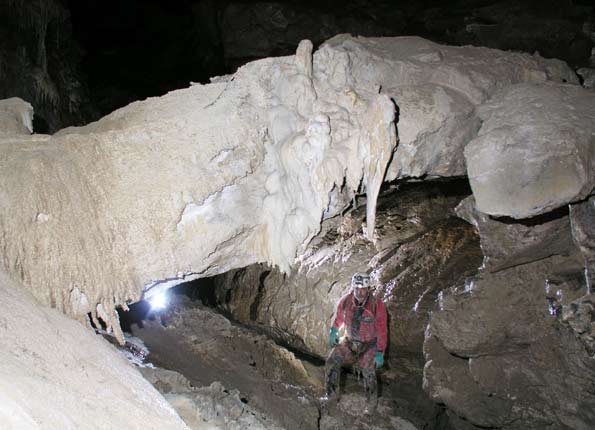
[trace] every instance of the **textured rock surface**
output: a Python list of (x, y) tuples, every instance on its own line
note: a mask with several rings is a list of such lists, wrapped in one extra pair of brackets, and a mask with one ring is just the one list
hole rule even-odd
[(0, 394), (0, 421), (3, 429), (17, 430), (74, 429), (94, 428), (107, 430), (121, 427), (130, 429), (183, 430), (187, 428), (164, 398), (109, 344), (89, 330), (55, 310), (40, 307), (22, 287), (0, 271)]
[[(525, 82), (535, 84), (549, 81), (579, 83), (576, 75), (565, 63), (540, 57), (485, 48), (444, 46), (416, 37), (376, 38), (355, 38), (345, 35), (340, 35), (326, 42), (318, 54), (324, 56), (331, 49), (341, 55), (334, 55), (339, 66), (346, 69), (348, 63), (354, 87), (374, 85), (394, 100), (399, 110), (398, 122), (399, 146), (387, 173), (387, 179), (428, 176), (461, 176), (466, 174), (463, 148), (477, 133), (480, 123), (474, 109), (483, 103), (498, 90), (514, 84)], [(503, 106), (499, 108), (505, 112), (508, 108)]]
[(556, 255), (568, 255), (576, 252), (576, 246), (573, 241), (569, 216), (565, 208), (549, 214), (532, 218), (523, 222), (511, 219), (495, 219), (478, 211), (475, 207), (475, 201), (473, 197), (467, 197), (456, 209), (457, 215), (474, 225), (480, 237), (481, 247), (484, 258), (484, 267), (491, 272)]
[[(456, 426), (587, 428), (593, 421), (592, 332), (593, 310), (583, 267), (592, 268), (592, 207), (573, 204), (586, 198), (593, 188), (594, 95), (578, 85), (567, 65), (535, 56), (468, 47), (444, 47), (418, 38), (366, 39), (338, 36), (312, 54), (312, 44), (302, 42), (295, 56), (254, 62), (210, 85), (199, 85), (127, 107), (85, 127), (66, 129), (53, 136), (27, 136), (27, 120), (8, 119), (0, 144), (0, 255), (3, 267), (22, 281), (40, 301), (83, 319), (89, 311), (121, 336), (115, 307), (137, 299), (144, 287), (155, 291), (192, 278), (210, 276), (258, 262), (276, 265), (287, 273), (254, 267), (235, 276), (251, 283), (242, 293), (221, 291), (222, 302), (243, 321), (259, 327), (299, 349), (323, 355), (335, 301), (346, 291), (353, 271), (372, 270), (393, 321), (383, 396), (405, 406), (415, 426), (437, 421), (440, 410), (421, 393), (421, 335), (441, 289), (458, 283), (478, 266), (481, 258), (471, 227), (449, 217), (462, 195), (422, 194), (422, 200), (408, 208), (406, 190), (375, 219), (377, 197), (383, 179), (469, 174), (479, 213), (467, 217), (478, 226), (486, 254), (496, 256), (502, 270), (466, 283), (464, 293), (443, 294), (442, 309), (435, 313), (426, 340), (426, 388), (433, 399), (447, 405)], [(510, 268), (511, 264), (565, 253), (567, 222), (535, 224), (483, 219), (484, 214), (527, 219), (571, 203), (572, 234), (583, 255), (550, 258)], [(393, 100), (397, 107), (399, 142), (388, 174), (386, 170), (396, 144)], [(366, 206), (359, 209), (344, 213), (350, 202), (366, 193)], [(512, 243), (512, 235), (523, 235), (524, 241)], [(506, 225), (506, 235), (492, 232)], [(324, 233), (316, 237), (325, 218)]]
[(282, 430), (282, 428), (268, 421), (241, 399), (240, 394), (237, 390), (227, 390), (220, 382), (213, 382), (209, 387), (195, 387), (189, 380), (179, 373), (174, 371), (156, 368), (143, 368), (141, 371), (144, 377), (158, 389), (182, 417), (191, 430), (211, 430), (218, 429), (241, 430), (249, 429), (258, 430)]
[[(218, 383), (231, 390), (237, 390), (240, 397), (251, 408), (243, 413), (228, 418), (228, 426), (246, 428), (246, 420), (252, 410), (260, 411), (259, 420), (261, 425), (266, 425), (262, 418), (273, 420), (275, 426), (290, 429), (316, 429), (319, 413), (315, 394), (320, 391), (321, 378), (320, 374), (307, 368), (289, 351), (263, 336), (232, 324), (228, 319), (210, 309), (185, 303), (185, 306), (170, 307), (170, 316), (166, 328), (156, 321), (146, 321), (132, 327), (133, 334), (143, 340), (150, 353), (148, 358), (153, 364), (182, 373), (193, 386), (201, 388), (212, 387), (212, 383)], [(222, 402), (229, 404), (234, 398)], [(204, 404), (203, 411), (209, 408)], [(213, 419), (209, 412), (207, 418)], [(286, 413), (289, 408), (293, 413)]]
[(595, 89), (595, 69), (583, 67), (577, 70), (577, 74), (580, 75), (583, 81), (582, 85), (586, 88), (591, 89)]
[[(287, 271), (309, 240), (319, 231), (321, 219), (339, 214), (358, 191), (367, 192), (366, 237), (373, 239), (376, 196), (384, 179), (413, 176), (448, 176), (465, 174), (462, 149), (479, 127), (473, 109), (497, 91), (519, 82), (537, 99), (563, 94), (562, 102), (577, 109), (592, 101), (580, 86), (554, 84), (575, 76), (566, 65), (526, 54), (508, 53), (482, 48), (441, 46), (416, 37), (366, 39), (337, 36), (312, 55), (310, 42), (301, 43), (295, 56), (258, 61), (242, 67), (235, 75), (206, 86), (197, 85), (123, 108), (86, 127), (66, 129), (52, 136), (4, 138), (0, 149), (1, 229), (7, 242), (1, 253), (4, 268), (18, 275), (40, 300), (80, 318), (90, 311), (118, 330), (113, 307), (138, 299), (143, 286), (165, 288), (188, 278), (208, 276), (257, 262), (267, 262)], [(576, 156), (558, 151), (558, 162), (580, 165), (571, 178), (580, 190), (552, 193), (551, 186), (560, 168), (533, 163), (534, 184), (515, 194), (538, 190), (558, 204), (582, 194), (591, 185), (592, 149), (586, 148)], [(488, 147), (486, 158), (470, 149), (467, 157), (480, 211), (487, 191), (478, 185), (479, 175), (499, 175), (483, 167), (494, 156)], [(489, 129), (510, 118), (508, 106), (495, 100), (484, 109), (483, 135), (474, 141), (475, 148), (492, 136)], [(566, 117), (570, 121), (585, 118), (584, 128), (575, 130), (578, 146), (586, 144), (592, 122), (590, 105)], [(523, 212), (527, 200), (494, 201), (497, 213)], [(392, 96), (398, 106), (400, 143), (386, 173), (396, 142)], [(568, 126), (558, 123), (534, 131), (548, 133)], [(531, 117), (540, 124), (548, 119), (540, 110)], [(507, 137), (518, 138), (517, 127)]]
[[(492, 274), (486, 273), (443, 295), (439, 304), (440, 309), (432, 314), (424, 348), (427, 361), (424, 371), (424, 387), (434, 400), (445, 403), (449, 409), (469, 423), (479, 426), (509, 429), (590, 429), (595, 421), (594, 369), (593, 360), (585, 345), (548, 303), (548, 285), (549, 281), (560, 284), (573, 275), (580, 280), (581, 264), (576, 260), (559, 257), (552, 258), (519, 266)], [(585, 289), (584, 280), (578, 289), (584, 294)]]
[(468, 174), (478, 210), (490, 215), (524, 218), (548, 212), (570, 202), (580, 200), (589, 195), (595, 184), (595, 93), (574, 85), (536, 85), (520, 84), (504, 88), (492, 97), (490, 101), (479, 108), (479, 116), (484, 120), (478, 136), (464, 148)]
[(422, 344), (429, 311), (433, 309), (438, 292), (472, 272), (482, 263), (476, 236), (468, 225), (450, 217), (454, 215), (453, 208), (465, 194), (451, 184), (437, 185), (408, 185), (379, 198), (376, 247), (364, 240), (361, 232), (362, 208), (350, 213), (335, 223), (329, 222), (302, 259), (299, 267), (287, 277), (267, 267), (253, 266), (216, 277), (217, 295), (221, 308), (243, 323), (264, 330), (292, 347), (323, 357), (328, 353), (327, 337), (336, 303), (348, 291), (351, 275), (356, 271), (371, 271), (378, 282), (376, 293), (386, 302), (389, 315), (389, 347), (386, 358), (387, 370), (382, 373), (384, 398), (395, 401), (402, 409), (401, 415), (422, 427), (435, 420), (438, 413), (420, 391), (423, 363)]
[(582, 253), (585, 263), (585, 274), (587, 285), (587, 290), (594, 293), (595, 285), (595, 197), (591, 196), (588, 200), (574, 205), (570, 205), (570, 217), (573, 236), (574, 241)]
[(18, 98), (9, 98), (11, 99), (0, 100), (0, 134), (11, 135), (30, 135), (33, 131), (33, 109), (30, 104)]
[(142, 372), (176, 409), (188, 425), (194, 430), (207, 428), (238, 429), (314, 429), (318, 430), (353, 429), (377, 430), (389, 428), (412, 430), (418, 428), (401, 416), (406, 410), (387, 395), (379, 400), (378, 414), (368, 415), (362, 413), (366, 405), (364, 388), (351, 377), (345, 379), (349, 392), (334, 407), (322, 407), (318, 399), (321, 395), (324, 369), (321, 365), (295, 355), (264, 336), (230, 321), (225, 317), (180, 295), (174, 295), (172, 300), (175, 305), (170, 309), (166, 327), (148, 319), (132, 326), (133, 332), (142, 338), (149, 352), (146, 359), (161, 368), (145, 367)]
[(55, 135), (27, 140), (6, 137), (0, 146), (0, 227), (5, 243), (1, 251), (3, 266), (22, 280), (42, 302), (81, 318), (91, 311), (106, 321), (109, 329), (119, 330), (113, 307), (138, 299), (143, 286), (165, 281), (175, 283), (189, 277), (206, 276), (265, 260), (287, 271), (301, 245), (319, 231), (321, 218), (340, 209), (361, 184), (368, 194), (368, 236), (373, 232), (375, 199), (395, 144), (394, 107), (386, 95), (378, 95), (374, 87), (359, 86), (356, 100), (349, 91), (349, 68), (336, 68), (334, 55), (318, 56), (313, 68), (310, 43), (303, 43), (295, 57), (265, 60), (244, 66), (230, 81), (176, 91), (163, 97), (135, 103), (85, 127), (65, 129)]

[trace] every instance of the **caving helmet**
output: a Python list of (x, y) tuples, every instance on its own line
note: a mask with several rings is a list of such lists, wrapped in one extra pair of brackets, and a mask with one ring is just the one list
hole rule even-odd
[(368, 288), (370, 285), (370, 278), (369, 274), (365, 273), (358, 273), (360, 272), (353, 274), (351, 282), (351, 286), (356, 289), (363, 288)]

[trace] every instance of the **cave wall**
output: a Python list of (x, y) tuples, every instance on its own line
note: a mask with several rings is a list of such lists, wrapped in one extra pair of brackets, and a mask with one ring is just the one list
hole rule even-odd
[[(388, 179), (421, 179), (469, 175), (477, 214), (467, 216), (479, 231), (485, 261), (505, 260), (505, 268), (487, 268), (486, 281), (462, 284), (458, 278), (477, 265), (478, 255), (459, 263), (459, 244), (474, 243), (469, 227), (439, 219), (414, 245), (397, 247), (379, 290), (391, 294), (391, 279), (404, 288), (390, 312), (400, 315), (408, 306), (434, 311), (425, 341), (428, 357), (425, 388), (436, 401), (446, 404), (456, 425), (535, 426), (548, 422), (569, 426), (571, 411), (577, 409), (577, 425), (589, 424), (592, 389), (570, 384), (562, 396), (543, 403), (553, 410), (561, 398), (572, 399), (557, 413), (543, 413), (534, 403), (554, 390), (555, 380), (546, 382), (536, 395), (526, 394), (511, 406), (512, 387), (494, 395), (488, 370), (474, 374), (480, 347), (470, 347), (455, 365), (461, 376), (477, 385), (479, 403), (492, 413), (478, 413), (477, 404), (466, 402), (466, 389), (438, 376), (452, 364), (452, 328), (465, 321), (439, 316), (448, 309), (433, 309), (434, 297), (451, 284), (463, 289), (460, 307), (490, 308), (472, 286), (497, 299), (501, 276), (523, 274), (531, 287), (527, 299), (515, 288), (509, 293), (514, 316), (527, 313), (551, 340), (578, 352), (576, 363), (554, 350), (555, 359), (569, 371), (583, 373), (582, 363), (592, 361), (589, 289), (593, 271), (590, 193), (593, 188), (593, 93), (581, 88), (577, 77), (565, 63), (530, 55), (469, 47), (447, 47), (414, 37), (371, 39), (337, 36), (312, 54), (312, 44), (301, 44), (295, 56), (252, 62), (234, 74), (209, 85), (198, 85), (124, 108), (87, 127), (66, 129), (53, 136), (29, 135), (26, 104), (4, 110), (3, 123), (16, 125), (3, 135), (0, 147), (3, 268), (22, 281), (41, 302), (82, 318), (91, 310), (117, 332), (119, 326), (112, 308), (138, 298), (144, 286), (166, 287), (192, 277), (209, 276), (260, 261), (278, 265), (288, 273), (298, 253), (314, 267), (336, 251), (317, 254), (316, 242), (305, 248), (321, 228), (320, 221), (341, 214), (364, 182), (367, 193), (366, 226), (359, 234), (362, 217), (349, 221), (336, 234), (361, 241), (368, 263), (383, 247), (381, 230), (375, 231), (376, 198), (386, 171)], [(542, 273), (535, 275), (533, 259), (558, 257), (574, 260), (572, 302), (560, 304), (560, 318), (541, 312), (537, 284), (547, 285)], [(277, 334), (305, 349), (322, 352), (333, 305), (326, 299), (325, 324), (296, 311), (281, 324)], [(395, 328), (390, 344), (410, 358), (410, 370), (420, 378), (420, 348), (423, 317)], [(320, 279), (305, 277), (306, 286), (317, 285), (320, 300), (344, 293), (350, 273), (365, 263), (360, 261)], [(531, 217), (544, 215), (572, 203), (570, 231), (581, 254), (576, 254), (564, 232), (551, 250), (543, 237), (567, 218), (531, 221)], [(531, 333), (508, 350), (506, 340), (500, 357), (513, 368), (543, 340)], [(245, 318), (265, 324), (258, 316), (267, 280), (286, 275), (267, 275), (262, 283), (259, 268), (250, 277), (259, 282), (245, 293), (256, 305), (244, 311)], [(507, 250), (499, 232), (528, 235), (526, 249)], [(398, 264), (429, 269), (424, 281), (417, 282), (415, 270), (398, 271)], [(457, 288), (444, 294), (453, 308), (459, 306)], [(454, 275), (440, 279), (436, 266), (450, 273), (449, 265), (455, 265)], [(389, 165), (396, 142), (393, 122), (396, 109), (399, 144)], [(514, 254), (524, 257), (520, 268), (509, 266)], [(468, 334), (470, 338), (483, 337), (479, 323)], [(545, 374), (549, 364), (536, 363), (536, 372)], [(559, 260), (550, 260), (557, 277)], [(573, 386), (586, 395), (577, 400)], [(509, 164), (507, 154), (521, 154)], [(444, 331), (431, 329), (443, 321)], [(438, 276), (439, 282), (431, 287), (427, 284)], [(409, 326), (412, 335), (398, 331)], [(499, 256), (490, 252), (505, 247)]]
[(83, 53), (72, 33), (72, 24), (68, 8), (60, 0), (35, 0), (29, 1), (12, 0), (0, 2), (0, 99), (18, 97), (32, 104), (35, 110), (34, 127), (38, 133), (51, 133), (71, 125), (83, 125), (96, 115), (90, 101), (86, 81), (80, 67)]
[(477, 236), (470, 225), (456, 218), (453, 207), (470, 191), (458, 181), (453, 182), (407, 185), (379, 196), (375, 245), (365, 239), (361, 226), (365, 219), (365, 207), (360, 207), (337, 219), (327, 221), (321, 233), (288, 275), (265, 265), (257, 265), (231, 271), (214, 278), (216, 306), (237, 321), (268, 334), (289, 347), (324, 359), (329, 351), (328, 336), (336, 304), (343, 295), (349, 292), (350, 278), (355, 271), (372, 272), (376, 296), (385, 301), (389, 317), (389, 346), (386, 357), (386, 368), (381, 373), (384, 398), (399, 403), (402, 414), (421, 428), (436, 425), (441, 409), (432, 404), (422, 390), (422, 382), (424, 330), (428, 322), (428, 316), (441, 289), (474, 273), (482, 260)]

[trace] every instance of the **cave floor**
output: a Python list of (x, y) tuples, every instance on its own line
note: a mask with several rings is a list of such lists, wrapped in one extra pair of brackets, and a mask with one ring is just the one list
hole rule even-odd
[[(363, 412), (366, 406), (363, 384), (352, 373), (345, 373), (342, 382), (343, 395), (338, 405), (322, 406), (319, 399), (323, 394), (324, 369), (322, 363), (300, 358), (264, 335), (234, 323), (210, 308), (185, 300), (183, 304), (175, 305), (165, 316), (141, 320), (131, 326), (132, 335), (143, 342), (149, 352), (145, 361), (151, 364), (140, 370), (170, 402), (192, 429), (234, 428), (239, 429), (391, 429), (412, 430), (420, 428), (434, 428), (427, 423), (433, 419), (431, 410), (419, 405), (415, 398), (420, 390), (418, 378), (400, 378), (388, 372), (383, 383), (376, 413), (370, 415)], [(227, 395), (227, 401), (220, 400)], [(206, 409), (205, 402), (211, 405)]]

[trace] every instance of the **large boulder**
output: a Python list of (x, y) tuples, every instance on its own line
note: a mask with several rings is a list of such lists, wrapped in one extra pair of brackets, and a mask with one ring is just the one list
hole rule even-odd
[(0, 100), (0, 135), (30, 135), (33, 131), (33, 108), (30, 104), (19, 98), (14, 97), (9, 99)]
[(468, 174), (478, 210), (489, 215), (517, 218), (526, 218), (545, 213), (571, 202), (580, 200), (588, 196), (595, 185), (595, 93), (574, 85), (544, 84), (538, 85), (524, 83), (503, 88), (477, 110), (483, 122), (478, 136), (465, 147), (465, 156)]
[(547, 60), (539, 56), (469, 46), (459, 47), (440, 45), (418, 37), (366, 38), (339, 35), (326, 42), (316, 54), (322, 57), (332, 55), (336, 66), (348, 71), (353, 88), (375, 85), (381, 93), (389, 95), (398, 107), (398, 122), (399, 145), (387, 173), (387, 179), (433, 176), (437, 177), (460, 176), (466, 175), (465, 160), (462, 152), (466, 144), (477, 135), (480, 125), (475, 109), (500, 89), (519, 83), (537, 84), (549, 81), (560, 83), (566, 82), (578, 84), (578, 77), (564, 62), (553, 60)]

